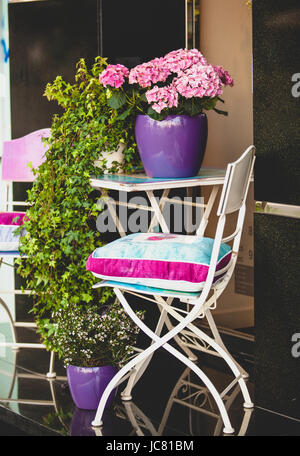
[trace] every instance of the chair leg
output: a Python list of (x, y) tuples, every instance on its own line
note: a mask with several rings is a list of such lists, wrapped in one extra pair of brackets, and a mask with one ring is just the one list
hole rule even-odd
[[(173, 329), (173, 334), (167, 334), (161, 338), (158, 336), (143, 323), (123, 298), (121, 302), (128, 314), (132, 319), (140, 328), (143, 332), (156, 341), (147, 348), (147, 349), (128, 362), (113, 378), (106, 388), (99, 403), (95, 418), (92, 422), (92, 426), (102, 426), (102, 417), (107, 400), (112, 391), (120, 381), (124, 375), (128, 373), (131, 369), (145, 360), (160, 347), (164, 348), (198, 375), (210, 392), (215, 400), (220, 412), (224, 425), (223, 433), (232, 434), (234, 430), (231, 425), (225, 405), (220, 395), (211, 381), (202, 370), (175, 348), (168, 344), (168, 342), (175, 334), (176, 336), (176, 328)], [(114, 289), (116, 294), (119, 299), (121, 294), (120, 290)], [(180, 331), (180, 326), (177, 330)]]
[[(230, 368), (239, 384), (244, 398), (244, 408), (253, 408), (254, 406), (249, 394), (248, 389), (239, 367), (236, 362), (227, 351), (221, 346), (213, 339), (206, 334), (197, 327), (191, 323), (187, 323), (187, 328), (192, 331), (195, 335), (207, 343), (220, 355)], [(178, 322), (181, 322), (182, 318), (180, 314), (170, 307), (168, 311)], [(213, 321), (212, 316), (210, 321)], [(207, 309), (205, 313), (209, 312)], [(225, 395), (225, 389), (223, 393)]]
[[(146, 370), (151, 360), (153, 355), (152, 354), (149, 358), (135, 368), (127, 383), (127, 384), (124, 390), (121, 394), (122, 401), (131, 401), (132, 397), (131, 393), (133, 388), (142, 376)], [(170, 331), (173, 327), (171, 323), (166, 311), (162, 311), (155, 331), (155, 334), (159, 336), (161, 333), (164, 323)], [(179, 336), (175, 336), (174, 339), (182, 350), (183, 350), (191, 361), (196, 361), (197, 357), (191, 350), (183, 345)], [(118, 298), (122, 303), (125, 298), (122, 293), (118, 293)], [(168, 305), (171, 305), (173, 298), (168, 298), (167, 301)]]
[(218, 330), (211, 313), (210, 310), (207, 310), (205, 315), (207, 319), (209, 326), (216, 341), (227, 353), (228, 355), (236, 365), (238, 368), (243, 378), (249, 378), (249, 375), (243, 368), (232, 356), (225, 345), (220, 335)]
[[(13, 343), (14, 345), (11, 346), (11, 349), (15, 351), (15, 352), (19, 350), (20, 346), (18, 344), (17, 339), (17, 335), (13, 318), (12, 317), (11, 313), (8, 307), (2, 298), (0, 298), (0, 305), (5, 311), (7, 315), (12, 329)], [(55, 353), (53, 352), (52, 351), (50, 355), (49, 372), (46, 374), (47, 378), (52, 378), (56, 377), (56, 373), (54, 371), (54, 365)]]
[[(123, 401), (131, 401), (132, 397), (131, 393), (133, 388), (142, 376), (146, 370), (151, 360), (154, 353), (152, 353), (149, 357), (138, 365), (136, 367), (133, 372), (130, 376), (126, 386), (122, 393), (121, 392), (121, 397)], [(167, 311), (162, 311), (154, 333), (158, 336), (160, 335), (167, 316)], [(118, 293), (118, 298), (123, 305), (125, 299), (122, 293)], [(154, 343), (153, 339), (151, 343)]]
[[(213, 384), (200, 368), (174, 348), (167, 343), (162, 346), (163, 347), (197, 374), (207, 387), (215, 400), (220, 412), (224, 425), (223, 432), (229, 434), (235, 433), (231, 425), (223, 400)], [(142, 353), (132, 360), (118, 372), (108, 385), (105, 390), (101, 398), (96, 414), (95, 418), (92, 422), (92, 426), (103, 426), (102, 417), (107, 400), (110, 394), (125, 374), (136, 365), (145, 359), (158, 348), (160, 340), (158, 337), (158, 340)], [(154, 339), (155, 334), (151, 333)]]
[(244, 399), (244, 408), (252, 408), (255, 406), (251, 400), (245, 380), (242, 375), (239, 368), (236, 363), (224, 348), (218, 344), (215, 340), (210, 337), (198, 328), (192, 324), (189, 324), (187, 327), (191, 330), (201, 339), (208, 343), (213, 349), (217, 351), (230, 368), (237, 380), (240, 386)]
[(16, 344), (15, 346), (12, 346), (12, 349), (18, 349), (17, 345), (17, 335), (13, 319), (10, 311), (8, 307), (2, 298), (0, 298), (0, 304), (3, 308), (8, 316), (12, 331), (13, 341), (14, 344)]
[(96, 413), (95, 418), (92, 422), (92, 426), (102, 426), (102, 417), (107, 400), (110, 394), (117, 385), (121, 382), (123, 377), (132, 369), (137, 365), (141, 364), (151, 355), (152, 355), (157, 348), (157, 344), (153, 343), (155, 344), (150, 345), (146, 350), (142, 352), (134, 358), (130, 360), (127, 364), (120, 369), (107, 386), (102, 395)]
[(54, 371), (55, 354), (55, 353), (56, 352), (51, 352), (50, 357), (49, 372), (46, 374), (47, 378), (54, 378), (56, 377), (56, 373)]
[[(175, 341), (178, 345), (185, 353), (190, 360), (196, 362), (198, 358), (190, 349), (183, 344), (179, 336), (175, 336), (174, 339)], [(169, 331), (173, 326), (169, 318), (167, 317), (165, 322), (168, 329)]]
[[(197, 356), (187, 347), (183, 344), (179, 336), (177, 335), (173, 337), (175, 341), (183, 352), (184, 352), (191, 361), (197, 361)], [(173, 328), (173, 326), (168, 316), (166, 316), (165, 321), (166, 326), (169, 331)], [(172, 302), (173, 302), (174, 298), (170, 297), (168, 298), (167, 298), (166, 302), (168, 306), (171, 306)], [(160, 310), (161, 310), (160, 301), (159, 299), (156, 299), (157, 304)]]

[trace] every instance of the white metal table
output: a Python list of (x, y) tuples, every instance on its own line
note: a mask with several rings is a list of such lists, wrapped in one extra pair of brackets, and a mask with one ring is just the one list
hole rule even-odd
[[(181, 204), (190, 208), (195, 207), (202, 207), (203, 213), (198, 231), (198, 235), (204, 235), (211, 211), (217, 196), (219, 188), (223, 185), (225, 176), (225, 169), (201, 168), (198, 176), (186, 178), (152, 178), (148, 177), (144, 174), (136, 174), (132, 175), (116, 174), (112, 175), (108, 174), (90, 178), (91, 186), (104, 194), (106, 190), (115, 190), (128, 193), (133, 192), (144, 192), (147, 196), (149, 201), (149, 205), (143, 205), (120, 201), (114, 201), (107, 199), (106, 203), (109, 211), (113, 219), (116, 223), (116, 227), (121, 236), (125, 236), (126, 232), (115, 210), (115, 206), (126, 206), (127, 208), (144, 210), (152, 212), (152, 217), (148, 228), (148, 232), (152, 232), (154, 228), (158, 223), (163, 233), (169, 233), (170, 229), (163, 215), (163, 208), (167, 202), (174, 204)], [(169, 193), (171, 189), (187, 189), (187, 196), (193, 187), (210, 187), (211, 189), (207, 203), (198, 203), (190, 201), (182, 201), (169, 198)], [(154, 190), (162, 190), (162, 195), (159, 200), (154, 195)]]

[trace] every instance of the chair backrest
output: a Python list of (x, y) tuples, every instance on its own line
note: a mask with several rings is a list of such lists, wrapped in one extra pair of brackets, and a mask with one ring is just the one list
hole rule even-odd
[[(245, 215), (246, 207), (245, 203), (248, 191), (252, 173), (255, 160), (255, 146), (250, 146), (242, 155), (238, 160), (232, 163), (228, 164), (224, 183), (217, 213), (219, 219), (216, 229), (212, 254), (205, 288), (205, 292), (208, 292), (216, 275), (223, 276), (221, 286), (226, 287), (234, 270), (237, 259), (241, 238)], [(216, 267), (221, 243), (233, 242), (231, 259), (225, 268), (216, 272)], [(236, 226), (232, 234), (226, 237), (223, 237), (227, 214), (232, 213), (238, 211)]]
[(41, 129), (33, 132), (23, 137), (8, 141), (4, 141), (3, 145), (2, 166), (2, 180), (18, 182), (34, 182), (35, 177), (31, 169), (27, 164), (32, 163), (33, 168), (40, 166), (45, 159), (45, 153), (47, 149), (46, 145), (42, 140), (42, 138), (50, 137), (50, 128), (45, 129)]
[(240, 209), (244, 203), (246, 198), (253, 169), (255, 158), (255, 147), (252, 145), (245, 151), (239, 159), (232, 163), (228, 164), (226, 172), (225, 180), (221, 196), (217, 214), (219, 215), (232, 213)]

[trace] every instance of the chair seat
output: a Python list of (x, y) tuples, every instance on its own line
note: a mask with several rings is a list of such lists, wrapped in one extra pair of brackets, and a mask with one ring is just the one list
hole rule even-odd
[(0, 215), (0, 252), (7, 252), (11, 254), (13, 253), (17, 253), (19, 246), (20, 236), (24, 234), (26, 230), (22, 230), (22, 234), (15, 234), (15, 232), (24, 222), (26, 215), (24, 212), (2, 212)]
[[(102, 247), (95, 249), (88, 259), (86, 267), (97, 277), (107, 280), (111, 280), (148, 287), (186, 292), (198, 292), (202, 290), (208, 274), (214, 240), (210, 238), (184, 235), (157, 233), (136, 233), (124, 237)], [(231, 247), (226, 244), (221, 244), (216, 270), (215, 281), (219, 280), (222, 276), (221, 271), (228, 266), (232, 254)]]
[(182, 299), (196, 299), (202, 293), (196, 292), (192, 292), (164, 289), (152, 287), (136, 284), (132, 284), (124, 282), (120, 282), (112, 280), (104, 280), (100, 283), (97, 283), (94, 287), (114, 287), (129, 291), (136, 293), (140, 293), (155, 296), (170, 297)]

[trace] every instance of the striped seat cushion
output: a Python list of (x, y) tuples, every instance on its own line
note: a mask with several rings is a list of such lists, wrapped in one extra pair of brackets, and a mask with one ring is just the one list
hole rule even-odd
[[(137, 233), (129, 235), (97, 249), (90, 255), (87, 261), (86, 268), (99, 278), (142, 285), (146, 286), (184, 291), (200, 291), (203, 287), (207, 277), (214, 239), (193, 236), (156, 233)], [(231, 247), (226, 244), (221, 244), (216, 271), (222, 270), (229, 262), (232, 254)]]

